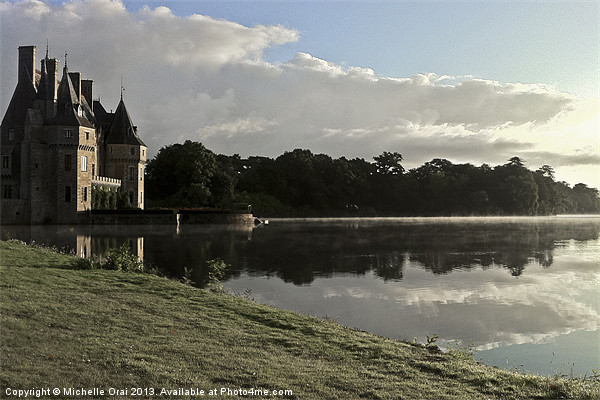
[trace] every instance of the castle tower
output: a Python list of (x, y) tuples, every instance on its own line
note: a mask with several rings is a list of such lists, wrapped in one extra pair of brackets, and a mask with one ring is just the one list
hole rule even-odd
[(23, 178), (27, 175), (28, 159), (23, 159), (23, 142), (26, 135), (27, 126), (26, 121), (36, 93), (36, 73), (35, 68), (36, 50), (35, 46), (23, 46), (18, 48), (18, 76), (17, 85), (1, 123), (0, 131), (1, 187), (0, 196), (2, 200), (2, 221), (26, 221), (29, 217), (29, 210), (24, 200), (27, 196), (27, 189), (23, 184)]
[(61, 223), (75, 223), (77, 219), (77, 212), (85, 211), (91, 209), (91, 195), (92, 177), (95, 173), (97, 163), (96, 156), (97, 152), (96, 147), (95, 127), (89, 111), (82, 102), (80, 96), (81, 90), (80, 73), (70, 73), (65, 65), (63, 69), (63, 75), (57, 92), (57, 110), (56, 115), (46, 129), (45, 135), (52, 154), (54, 176), (52, 178), (56, 186), (49, 200), (51, 207), (49, 214), (57, 216), (54, 222)]
[(144, 209), (144, 173), (147, 156), (146, 152), (147, 148), (143, 141), (139, 137), (137, 131), (137, 127), (133, 125), (122, 98), (121, 99), (106, 133), (104, 141), (105, 150), (105, 173), (107, 177), (115, 178), (121, 180), (121, 189), (127, 196), (132, 207)]

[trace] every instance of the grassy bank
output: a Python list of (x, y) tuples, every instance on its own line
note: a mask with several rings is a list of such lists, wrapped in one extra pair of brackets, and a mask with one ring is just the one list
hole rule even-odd
[[(129, 391), (114, 398), (225, 398), (229, 396), (210, 396), (210, 389), (290, 390), (277, 398), (314, 399), (481, 399), (600, 398), (597, 382), (520, 374), (483, 366), (474, 361), (455, 358), (417, 346), (342, 327), (336, 323), (260, 305), (243, 299), (195, 288), (149, 274), (100, 270), (75, 270), (77, 263), (74, 257), (12, 242), (1, 242), (0, 293), (1, 298), (0, 397), (5, 398), (7, 389), (62, 388), (102, 389), (105, 393), (97, 398), (109, 398), (109, 387)], [(185, 389), (204, 389), (204, 396), (185, 396)], [(178, 395), (158, 395), (162, 388), (170, 390), (182, 388)], [(131, 388), (153, 389), (155, 394), (145, 391), (139, 396)], [(276, 398), (248, 395), (241, 398)]]

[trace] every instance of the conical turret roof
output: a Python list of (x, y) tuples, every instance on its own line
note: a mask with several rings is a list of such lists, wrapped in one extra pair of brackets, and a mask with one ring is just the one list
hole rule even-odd
[(36, 90), (30, 79), (19, 79), (5, 115), (2, 121), (2, 127), (12, 128), (18, 126), (23, 126), (27, 109), (31, 107)]
[(70, 78), (66, 65), (63, 70), (63, 76), (58, 88), (57, 103), (57, 113), (53, 123), (59, 125), (83, 126), (93, 128), (94, 126), (92, 122), (87, 118), (87, 114), (84, 110), (84, 107), (77, 95)]
[(128, 113), (122, 98), (121, 99), (113, 117), (106, 136), (105, 143), (110, 144), (122, 144), (146, 146), (142, 140), (138, 136), (136, 127), (134, 126)]
[(39, 84), (37, 93), (35, 97), (37, 99), (48, 99), (50, 91), (49, 86), (49, 80), (47, 74), (46, 59), (42, 59), (42, 65), (41, 76)]

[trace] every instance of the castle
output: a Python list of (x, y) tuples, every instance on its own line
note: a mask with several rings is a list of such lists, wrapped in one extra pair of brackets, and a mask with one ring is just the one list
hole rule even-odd
[(1, 222), (5, 224), (39, 224), (44, 223), (67, 224), (78, 223), (83, 215), (92, 208), (92, 192), (103, 189), (118, 190), (131, 207), (144, 209), (144, 170), (147, 157), (147, 147), (138, 135), (137, 127), (133, 125), (122, 98), (114, 112), (107, 112), (100, 102), (93, 99), (93, 81), (82, 79), (80, 72), (68, 72), (66, 55), (61, 80), (58, 79), (58, 60), (47, 55), (41, 61), (41, 70), (36, 70), (36, 46), (23, 46), (18, 48), (18, 82), (0, 128), (1, 134)]

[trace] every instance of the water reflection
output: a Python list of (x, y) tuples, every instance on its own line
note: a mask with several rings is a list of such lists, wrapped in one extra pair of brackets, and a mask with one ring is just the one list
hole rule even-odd
[(345, 223), (329, 223), (316, 221), (284, 222), (279, 226), (270, 226), (255, 233), (256, 239), (246, 245), (244, 253), (248, 258), (262, 261), (253, 265), (255, 272), (278, 276), (285, 281), (299, 285), (311, 283), (317, 277), (330, 277), (337, 273), (349, 273), (360, 275), (372, 271), (385, 280), (402, 280), (404, 268), (407, 262), (418, 265), (435, 274), (446, 274), (454, 270), (467, 270), (477, 268), (506, 268), (512, 276), (519, 276), (532, 260), (545, 267), (551, 266), (553, 261), (553, 250), (557, 241), (568, 239), (583, 241), (597, 238), (600, 230), (598, 221), (580, 220), (573, 224), (560, 220), (543, 219), (489, 220), (472, 219), (458, 224), (448, 220), (416, 221), (396, 220), (395, 224), (381, 222)]
[(184, 268), (194, 269), (197, 283), (202, 281), (205, 260), (220, 258), (232, 265), (228, 278), (237, 277), (243, 270), (252, 275), (277, 276), (285, 282), (301, 285), (311, 284), (317, 277), (331, 277), (342, 272), (361, 276), (371, 272), (385, 281), (402, 281), (406, 264), (420, 267), (436, 275), (449, 273), (455, 270), (502, 268), (517, 278), (531, 262), (549, 269), (554, 263), (554, 249), (567, 239), (582, 242), (598, 239), (600, 230), (600, 219), (521, 218), (509, 219), (505, 218), (485, 219), (480, 218), (416, 219), (310, 220), (279, 220), (258, 228), (241, 226), (213, 225), (184, 226), (180, 228), (166, 226), (2, 226), (2, 235), (54, 246), (74, 253), (82, 257), (103, 256), (111, 249), (128, 243), (132, 253), (147, 263), (161, 268), (173, 276), (182, 276)]
[[(83, 257), (98, 256), (125, 243), (146, 263), (160, 267), (173, 277), (182, 277), (185, 268), (192, 270), (192, 280), (198, 285), (206, 281), (205, 260), (220, 258), (232, 265), (225, 286), (241, 294), (249, 288), (256, 301), (308, 314), (332, 317), (346, 325), (401, 340), (438, 333), (441, 344), (456, 339), (473, 342), (486, 362), (506, 367), (505, 359), (523, 357), (515, 366), (547, 358), (534, 350), (561, 343), (552, 352), (566, 358), (553, 360), (554, 364), (576, 362), (579, 373), (589, 373), (600, 361), (600, 343), (598, 336), (600, 305), (597, 289), (600, 285), (600, 217), (584, 218), (479, 218), (336, 220), (272, 220), (270, 224), (256, 228), (224, 226), (183, 226), (179, 229), (167, 226), (72, 227), (64, 226), (2, 227), (2, 235), (69, 249)], [(589, 332), (596, 341), (584, 345), (563, 338), (590, 338), (582, 332)], [(533, 372), (550, 373), (547, 363), (528, 366)]]

